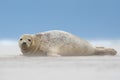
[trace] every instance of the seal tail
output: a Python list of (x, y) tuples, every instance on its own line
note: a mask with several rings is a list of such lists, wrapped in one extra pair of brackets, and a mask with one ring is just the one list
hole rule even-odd
[(115, 49), (111, 48), (100, 47), (96, 47), (95, 50), (95, 55), (116, 55), (117, 53), (117, 51)]

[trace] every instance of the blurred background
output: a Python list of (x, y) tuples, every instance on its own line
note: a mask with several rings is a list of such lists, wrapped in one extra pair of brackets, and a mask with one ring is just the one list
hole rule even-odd
[(32, 33), (36, 33), (49, 30), (53, 30), (57, 29), (67, 31), (86, 39), (119, 39), (120, 25), (120, 4), (119, 6), (120, 0), (0, 0), (0, 39), (12, 39), (16, 40), (23, 34), (27, 33), (31, 34)]

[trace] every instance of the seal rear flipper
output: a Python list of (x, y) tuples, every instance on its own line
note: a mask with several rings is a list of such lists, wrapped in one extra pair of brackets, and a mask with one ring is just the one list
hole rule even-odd
[(96, 47), (95, 51), (95, 55), (116, 55), (117, 53), (117, 51), (115, 49), (111, 48), (98, 47)]

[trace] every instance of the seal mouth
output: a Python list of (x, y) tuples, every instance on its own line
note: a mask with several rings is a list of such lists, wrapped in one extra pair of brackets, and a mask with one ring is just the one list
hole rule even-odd
[(23, 50), (27, 50), (28, 46), (26, 45), (28, 44), (22, 43), (21, 47)]

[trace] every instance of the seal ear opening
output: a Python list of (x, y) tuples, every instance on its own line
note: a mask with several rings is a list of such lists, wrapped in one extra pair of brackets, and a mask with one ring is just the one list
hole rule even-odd
[(35, 45), (36, 36), (35, 35), (31, 35), (32, 40), (31, 41), (32, 44), (30, 45)]
[(38, 37), (35, 35), (31, 35), (32, 40), (31, 41), (32, 45), (31, 43), (31, 47), (35, 47), (38, 43), (39, 45), (39, 41), (40, 42)]
[(42, 36), (42, 34), (35, 34), (37, 35), (32, 35), (39, 38), (39, 40)]

